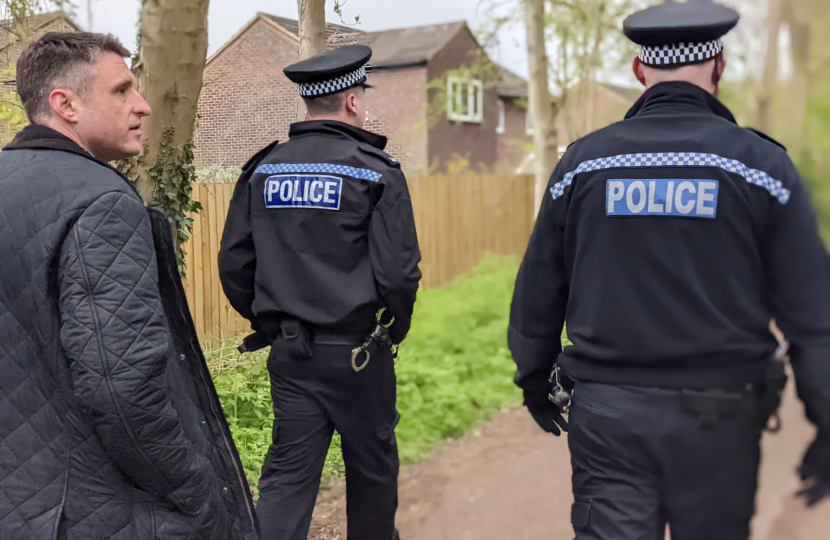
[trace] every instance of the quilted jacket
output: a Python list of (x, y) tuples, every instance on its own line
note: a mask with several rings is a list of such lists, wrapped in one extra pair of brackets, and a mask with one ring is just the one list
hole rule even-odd
[(176, 266), (169, 223), (158, 211), (148, 211), (124, 178), (58, 133), (45, 127), (29, 126), (0, 155), (0, 539), (5, 540), (184, 540), (255, 540), (256, 524), (248, 485), (194, 331)]

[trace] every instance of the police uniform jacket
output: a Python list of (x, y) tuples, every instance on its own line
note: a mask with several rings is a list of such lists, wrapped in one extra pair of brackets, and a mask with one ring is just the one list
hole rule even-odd
[(774, 317), (793, 345), (793, 361), (825, 366), (830, 342), (830, 300), (827, 259), (805, 189), (784, 148), (759, 133), (739, 127), (727, 109), (707, 91), (686, 82), (669, 82), (650, 88), (623, 121), (584, 138), (569, 148), (552, 175), (518, 278), (511, 313), (508, 342), (518, 365), (517, 382), (550, 369), (560, 353), (560, 336), (565, 320), (572, 345), (565, 348), (558, 361), (573, 378), (608, 383), (694, 388), (727, 387), (761, 377), (777, 345), (767, 326)]
[(266, 148), (246, 165), (231, 202), (219, 254), (219, 270), (223, 288), (232, 306), (259, 330), (275, 329), (284, 317), (296, 318), (319, 330), (345, 334), (367, 334), (373, 326), (375, 313), (383, 306), (390, 310), (397, 320), (390, 333), (394, 342), (400, 342), (408, 331), (420, 276), (420, 257), (407, 182), (397, 162), (384, 152), (386, 138), (340, 122), (327, 120), (301, 122), (291, 126), (288, 142)]

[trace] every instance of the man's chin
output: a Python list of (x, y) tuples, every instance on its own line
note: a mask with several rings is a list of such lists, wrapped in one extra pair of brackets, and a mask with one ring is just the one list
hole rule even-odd
[(143, 149), (143, 144), (138, 140), (136, 140), (131, 142), (123, 147), (119, 149), (122, 156), (118, 159), (124, 159), (135, 156), (141, 153)]
[(132, 146), (116, 149), (110, 149), (94, 154), (97, 159), (108, 163), (131, 158), (141, 153), (141, 149), (140, 145)]

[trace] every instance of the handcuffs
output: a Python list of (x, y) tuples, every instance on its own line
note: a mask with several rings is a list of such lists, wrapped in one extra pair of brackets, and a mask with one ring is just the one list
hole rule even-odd
[(552, 386), (553, 386), (547, 398), (560, 409), (563, 414), (568, 414), (572, 400), (571, 394), (562, 386), (560, 378), (561, 372), (561, 367), (557, 363), (551, 373), (549, 380)]
[[(355, 372), (359, 372), (366, 368), (371, 358), (370, 348), (373, 341), (381, 345), (386, 343), (390, 343), (389, 333), (389, 329), (395, 322), (394, 314), (388, 323), (383, 323), (383, 315), (386, 311), (386, 308), (381, 308), (376, 315), (376, 325), (373, 331), (362, 345), (352, 350), (351, 357), (351, 367)], [(362, 363), (358, 364), (358, 360), (362, 354), (365, 354), (365, 359)]]

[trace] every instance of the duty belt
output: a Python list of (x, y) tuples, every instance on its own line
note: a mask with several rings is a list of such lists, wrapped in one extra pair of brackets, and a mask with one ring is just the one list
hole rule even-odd
[[(394, 316), (387, 322), (383, 322), (383, 317), (386, 312), (386, 308), (381, 308), (375, 316), (376, 322), (375, 328), (365, 339), (362, 344), (352, 349), (351, 354), (351, 366), (355, 372), (359, 372), (366, 368), (371, 359), (372, 351), (380, 347), (390, 347), (396, 357), (396, 349), (392, 344), (388, 329), (396, 322)], [(311, 342), (318, 345), (345, 346), (353, 346), (360, 343), (362, 337), (354, 335), (340, 334), (323, 331), (314, 331)], [(237, 348), (240, 353), (251, 353), (272, 345), (277, 338), (278, 333), (273, 334), (263, 331), (258, 331), (243, 339), (243, 343)], [(359, 363), (362, 354), (365, 358)]]
[[(348, 346), (353, 347), (361, 343), (364, 338), (356, 334), (349, 334), (335, 333), (323, 331), (316, 331), (312, 340), (313, 344), (328, 346)], [(272, 336), (269, 332), (259, 331), (244, 338), (242, 344), (236, 349), (241, 353), (250, 353), (258, 351), (272, 345), (276, 338), (276, 334)]]

